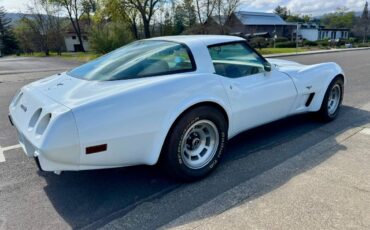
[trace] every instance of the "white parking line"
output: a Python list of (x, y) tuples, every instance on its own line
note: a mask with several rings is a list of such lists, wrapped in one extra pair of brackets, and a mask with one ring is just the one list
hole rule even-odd
[(365, 128), (359, 132), (362, 134), (369, 135), (370, 135), (370, 128)]
[(22, 145), (18, 144), (16, 145), (5, 147), (2, 148), (3, 151), (7, 151), (19, 148), (21, 148), (21, 146)]
[(17, 144), (19, 145), (15, 145), (6, 147), (1, 147), (0, 145), (0, 163), (3, 162), (7, 161), (5, 159), (4, 152), (7, 151), (19, 148), (21, 148), (21, 145)]
[(0, 145), (0, 163), (3, 162), (5, 162), (5, 157), (3, 153), (3, 151)]

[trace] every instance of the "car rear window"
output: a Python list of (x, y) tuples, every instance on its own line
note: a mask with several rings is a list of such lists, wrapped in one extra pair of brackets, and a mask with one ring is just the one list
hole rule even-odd
[(130, 79), (153, 76), (164, 75), (193, 71), (196, 69), (194, 61), (189, 49), (185, 45), (168, 41), (145, 40), (141, 41), (137, 41), (118, 49), (99, 58), (74, 69), (67, 73), (69, 76), (87, 80), (108, 81)]

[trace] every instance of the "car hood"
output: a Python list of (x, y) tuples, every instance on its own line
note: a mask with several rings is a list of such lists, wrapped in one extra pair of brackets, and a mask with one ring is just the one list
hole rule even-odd
[(137, 79), (113, 81), (89, 81), (72, 77), (65, 73), (54, 75), (50, 77), (36, 81), (30, 84), (29, 88), (41, 91), (45, 95), (57, 102), (71, 109), (95, 101), (134, 90), (139, 87), (145, 87), (159, 82), (165, 80), (165, 77), (161, 77)]
[(272, 58), (273, 59), (269, 59), (271, 58), (267, 59), (269, 63), (270, 63), (274, 65), (278, 68), (304, 68), (306, 65), (301, 64), (296, 62), (287, 60), (279, 59)]
[(267, 59), (269, 63), (270, 63), (275, 66), (278, 70), (292, 76), (296, 76), (297, 73), (310, 67), (309, 65), (305, 65), (292, 61), (280, 59), (271, 58), (273, 59)]

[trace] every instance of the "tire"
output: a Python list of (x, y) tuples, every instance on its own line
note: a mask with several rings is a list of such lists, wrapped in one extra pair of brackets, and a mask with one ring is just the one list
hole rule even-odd
[(161, 155), (161, 161), (162, 165), (169, 175), (177, 179), (184, 181), (194, 181), (203, 178), (213, 170), (218, 164), (224, 152), (227, 141), (227, 132), (228, 128), (226, 119), (223, 114), (217, 108), (210, 106), (201, 106), (193, 109), (182, 115), (175, 123), (167, 136)]
[(321, 121), (325, 122), (329, 122), (334, 120), (338, 116), (341, 106), (343, 98), (343, 79), (339, 77), (336, 77), (330, 84), (326, 92), (320, 109), (317, 113), (318, 116)]

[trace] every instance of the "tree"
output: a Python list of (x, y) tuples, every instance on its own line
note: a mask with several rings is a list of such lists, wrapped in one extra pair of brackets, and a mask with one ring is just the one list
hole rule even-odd
[(220, 34), (225, 34), (225, 24), (226, 22), (239, 5), (240, 4), (240, 0), (215, 0), (215, 7), (217, 22), (218, 20), (219, 30)]
[(127, 27), (118, 22), (109, 22), (103, 25), (94, 25), (90, 33), (90, 45), (93, 50), (98, 53), (105, 54), (126, 44), (132, 40), (131, 34), (129, 34)]
[(11, 20), (5, 17), (5, 9), (2, 7), (0, 7), (0, 57), (4, 54), (9, 54), (14, 53), (17, 49), (18, 47), (17, 42), (14, 36), (11, 26), (10, 27)]
[(366, 43), (368, 38), (368, 33), (370, 21), (368, 9), (368, 2), (366, 2), (361, 18), (361, 25), (363, 29), (363, 43)]
[(216, 4), (216, 0), (195, 0), (196, 6), (196, 10), (198, 17), (198, 21), (201, 26), (203, 26), (204, 22), (213, 14)]
[(109, 0), (103, 1), (103, 6), (99, 8), (96, 12), (94, 16), (96, 23), (107, 23), (105, 21), (109, 21), (118, 22), (124, 24), (126, 28), (130, 30), (134, 39), (140, 39), (139, 33), (139, 29), (138, 20), (139, 22), (138, 11), (134, 8), (126, 6), (128, 5), (124, 1), (120, 0)]
[(338, 29), (339, 28), (351, 28), (354, 26), (355, 20), (355, 13), (352, 11), (348, 11), (348, 9), (344, 8), (339, 8), (333, 13), (326, 14), (322, 17), (321, 21), (324, 26), (330, 28)]
[(185, 29), (185, 25), (184, 21), (186, 14), (186, 12), (182, 5), (177, 5), (175, 9), (174, 20), (174, 24), (173, 33), (177, 35), (182, 33)]
[(287, 7), (283, 7), (279, 5), (274, 9), (274, 13), (278, 15), (284, 20), (286, 20), (287, 19), (289, 15)]
[(95, 0), (82, 0), (81, 4), (83, 13), (87, 16), (88, 22), (90, 26), (91, 24), (91, 13), (95, 13), (97, 11), (98, 5), (97, 1)]
[(310, 21), (311, 21), (311, 17), (308, 15), (293, 14), (289, 14), (286, 19), (287, 22), (295, 22), (306, 23)]
[(61, 6), (66, 10), (72, 26), (76, 34), (80, 44), (81, 50), (82, 52), (86, 52), (85, 51), (83, 44), (81, 27), (80, 22), (80, 18), (83, 13), (83, 9), (82, 2), (84, 0), (49, 0), (49, 2), (59, 6)]
[(16, 35), (24, 52), (30, 52), (31, 50), (44, 52), (47, 57), (50, 50), (55, 51), (60, 55), (64, 45), (64, 41), (62, 32), (61, 19), (59, 16), (60, 12), (60, 8), (51, 4), (47, 1), (43, 0), (34, 0), (30, 6), (28, 6), (28, 15), (24, 16), (17, 26), (16, 31)]
[(186, 13), (184, 17), (185, 21), (184, 23), (186, 27), (190, 27), (194, 25), (195, 25), (196, 21), (196, 14), (195, 7), (193, 1), (194, 0), (183, 0), (182, 4), (183, 8), (184, 9)]
[(173, 25), (172, 21), (171, 16), (168, 10), (166, 10), (165, 13), (164, 18), (164, 22), (162, 35), (172, 35), (173, 33)]
[(157, 9), (159, 3), (160, 3), (164, 0), (122, 0), (123, 4), (124, 4), (125, 8), (130, 8), (136, 10), (140, 16), (143, 24), (144, 30), (144, 34), (146, 38), (150, 38), (151, 37), (150, 24), (152, 20), (154, 14)]

